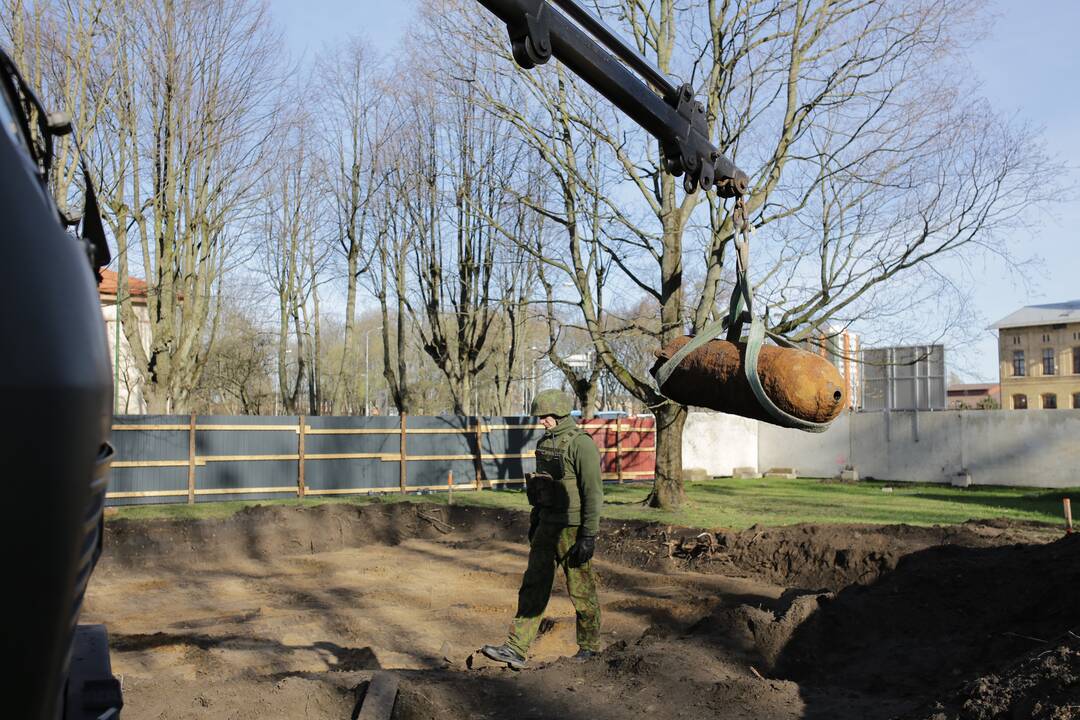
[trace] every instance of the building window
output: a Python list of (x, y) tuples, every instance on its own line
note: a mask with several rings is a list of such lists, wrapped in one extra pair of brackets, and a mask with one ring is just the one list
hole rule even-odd
[(1013, 409), (1020, 410), (1024, 410), (1028, 408), (1026, 395), (1021, 394), (1017, 394), (1012, 396)]
[(1074, 347), (1072, 352), (1073, 374), (1080, 374), (1080, 347)]
[(1080, 392), (1078, 392), (1073, 394), (1072, 399), (1072, 404), (1074, 409), (1080, 409)]
[(1021, 340), (1019, 336), (1014, 336), (1013, 339), (1013, 344), (1016, 345), (1020, 344), (1020, 340)]
[(1043, 334), (1042, 337), (1043, 342), (1050, 342), (1050, 335), (1048, 334)]
[(1050, 376), (1055, 375), (1055, 357), (1054, 350), (1050, 348), (1045, 348), (1043, 351), (1042, 366), (1043, 376)]
[(1042, 395), (1042, 405), (1043, 409), (1057, 409), (1057, 401), (1056, 394), (1048, 393)]
[(1024, 351), (1014, 351), (1013, 356), (1013, 376), (1020, 377), (1026, 374)]

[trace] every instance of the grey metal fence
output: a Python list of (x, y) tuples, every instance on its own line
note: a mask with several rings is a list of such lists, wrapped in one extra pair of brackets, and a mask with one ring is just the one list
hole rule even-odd
[[(117, 450), (107, 496), (108, 505), (148, 504), (437, 490), (468, 490), (521, 484), (534, 466), (533, 451), (543, 429), (529, 417), (420, 416), (392, 417), (131, 415), (114, 418), (112, 441)], [(601, 449), (605, 480), (642, 479), (652, 476), (655, 456), (655, 430), (652, 418), (627, 418), (619, 420), (594, 420), (581, 425)]]
[[(529, 417), (410, 416), (406, 417), (202, 416), (116, 416), (111, 439), (117, 450), (107, 497), (108, 505), (198, 502), (202, 501), (433, 490), (446, 490), (452, 478), (454, 489), (478, 489), (520, 484), (533, 466), (533, 449), (543, 429)], [(625, 449), (603, 448), (605, 467), (623, 467), (618, 458), (646, 459), (628, 441)], [(584, 426), (593, 437), (619, 426), (628, 434), (636, 432), (624, 421), (615, 427), (602, 420)], [(617, 472), (618, 478), (651, 475), (651, 461), (646, 472)], [(652, 432), (650, 421), (642, 433)]]
[(117, 450), (107, 500), (110, 505), (244, 499), (447, 489), (452, 478), (455, 489), (473, 489), (520, 483), (533, 465), (532, 448), (543, 429), (528, 418), (404, 417), (325, 417), (279, 416), (273, 417), (169, 416), (119, 416), (114, 420), (112, 440)]

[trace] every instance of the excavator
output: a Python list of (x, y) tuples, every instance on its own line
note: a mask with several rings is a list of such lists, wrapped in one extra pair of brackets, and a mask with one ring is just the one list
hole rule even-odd
[[(50, 193), (54, 139), (73, 131), (65, 115), (47, 112), (10, 58), (0, 50), (0, 205), (5, 253), (0, 301), (11, 340), (0, 358), (0, 387), (11, 411), (3, 416), (0, 448), (9, 468), (6, 499), (10, 512), (2, 527), (8, 586), (2, 649), (9, 662), (6, 716), (36, 720), (116, 720), (123, 706), (121, 687), (110, 668), (107, 632), (102, 625), (78, 625), (83, 596), (102, 547), (104, 502), (109, 464), (112, 386), (107, 345), (95, 285), (110, 257), (90, 176), (84, 169), (85, 209), (79, 221), (59, 210)], [(772, 337), (753, 310), (751, 285), (746, 274), (750, 229), (745, 202), (750, 177), (719, 151), (709, 137), (704, 107), (688, 84), (675, 84), (576, 0), (477, 0), (506, 25), (514, 59), (526, 70), (556, 58), (660, 142), (663, 170), (681, 178), (686, 193), (710, 189), (735, 203), (737, 263), (736, 278), (727, 316), (693, 336), (681, 337), (658, 351), (653, 373), (659, 390), (673, 401), (727, 411), (810, 432), (820, 432), (841, 412), (845, 394), (839, 375), (826, 360)]]

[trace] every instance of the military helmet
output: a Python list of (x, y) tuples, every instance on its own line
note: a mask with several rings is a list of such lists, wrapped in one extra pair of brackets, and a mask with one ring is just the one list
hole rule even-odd
[(564, 417), (570, 414), (572, 410), (572, 401), (568, 394), (556, 389), (547, 389), (538, 393), (532, 401), (530, 415), (538, 417), (547, 416)]

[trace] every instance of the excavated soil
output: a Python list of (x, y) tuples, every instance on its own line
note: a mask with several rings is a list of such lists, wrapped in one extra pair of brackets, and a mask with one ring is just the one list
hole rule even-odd
[(518, 673), (486, 663), (474, 649), (503, 638), (516, 604), (516, 591), (526, 559), (526, 515), (493, 509), (378, 503), (364, 506), (253, 507), (227, 519), (200, 521), (112, 521), (107, 524), (106, 553), (92, 580), (83, 621), (109, 625), (114, 671), (123, 678), (126, 718), (353, 718), (374, 671), (391, 670), (401, 681), (393, 716), (399, 720), (458, 718), (620, 719), (645, 714), (668, 718), (903, 718), (907, 720), (1080, 719), (1080, 538), (998, 520), (929, 529), (904, 526), (800, 526), (707, 532), (635, 522), (604, 522), (598, 552), (605, 651), (585, 663), (574, 663), (574, 616), (560, 579), (528, 669)]

